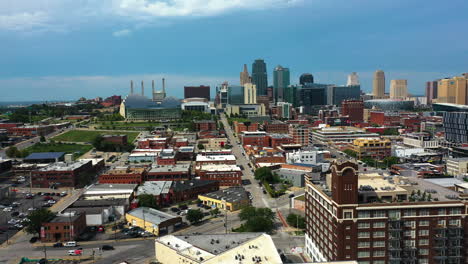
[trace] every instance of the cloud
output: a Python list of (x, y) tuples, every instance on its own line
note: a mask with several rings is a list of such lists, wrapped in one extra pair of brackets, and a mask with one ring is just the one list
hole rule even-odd
[(28, 12), (9, 14), (11, 15), (0, 15), (0, 30), (13, 31), (18, 31), (31, 30), (41, 28), (48, 26), (48, 23), (50, 19), (47, 14), (41, 11), (40, 11), (30, 13)]
[[(178, 18), (187, 17), (199, 17), (214, 16), (240, 10), (261, 10), (288, 7), (305, 0), (109, 0), (105, 1), (99, 0), (85, 0), (81, 1), (71, 0), (16, 0), (12, 1), (0, 1), (0, 31), (66, 31), (83, 29), (84, 25), (100, 25), (111, 28), (115, 25), (125, 25), (127, 30), (136, 29), (144, 25), (166, 24)], [(126, 35), (125, 30), (116, 31), (113, 35), (117, 37)]]
[(123, 37), (131, 35), (132, 31), (128, 29), (124, 29), (122, 30), (121, 30), (113, 32), (113, 36), (116, 37)]

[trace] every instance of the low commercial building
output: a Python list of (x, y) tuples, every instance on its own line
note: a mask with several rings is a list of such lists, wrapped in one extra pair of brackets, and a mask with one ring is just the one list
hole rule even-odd
[(53, 132), (55, 129), (54, 125), (32, 125), (31, 126), (27, 126), (9, 127), (7, 130), (9, 135), (12, 136), (35, 137), (38, 136), (44, 136), (49, 134)]
[(49, 222), (43, 223), (41, 227), (40, 236), (41, 242), (58, 242), (75, 241), (81, 233), (83, 233), (86, 227), (86, 218), (84, 213), (78, 213), (74, 214), (70, 213), (68, 214), (63, 214), (57, 216)]
[(230, 233), (228, 234), (192, 235), (178, 236), (169, 235), (156, 239), (155, 244), (155, 254), (156, 260), (160, 263), (165, 264), (204, 263), (202, 264), (227, 263), (252, 263), (279, 264), (283, 263), (281, 258), (271, 236), (263, 233)]
[(312, 136), (318, 143), (325, 144), (334, 145), (339, 147), (343, 147), (348, 145), (352, 143), (355, 139), (360, 138), (368, 138), (379, 139), (380, 135), (376, 133), (368, 133), (361, 129), (356, 128), (352, 127), (327, 127), (325, 128), (317, 129), (312, 132)]
[(128, 211), (130, 203), (128, 198), (112, 198), (114, 197), (119, 197), (115, 195), (111, 197), (108, 194), (106, 199), (80, 199), (76, 201), (71, 205), (67, 208), (65, 212), (81, 212), (85, 213), (86, 217), (86, 221), (87, 225), (102, 225), (120, 218)]
[(99, 176), (99, 183), (102, 184), (139, 184), (145, 179), (147, 172), (145, 168), (139, 167), (133, 167), (127, 166), (129, 167), (117, 167)]
[(323, 151), (307, 150), (298, 150), (300, 151), (295, 151), (291, 153), (286, 153), (287, 163), (297, 163), (310, 164), (314, 165), (323, 162), (325, 157), (325, 152)]
[(80, 184), (79, 177), (87, 173), (93, 173), (94, 169), (91, 161), (82, 160), (72, 163), (68, 163), (60, 162), (54, 163), (42, 168), (32, 171), (31, 180), (32, 187), (41, 188), (53, 188), (74, 187)]
[(202, 202), (205, 205), (209, 206), (213, 208), (218, 208), (221, 210), (236, 211), (240, 209), (244, 206), (250, 205), (250, 201), (246, 190), (242, 187), (229, 187), (231, 188), (224, 189), (217, 191), (197, 196)]
[(446, 160), (446, 168), (447, 174), (458, 177), (462, 178), (468, 175), (468, 158), (450, 158)]
[(197, 155), (196, 160), (196, 166), (212, 164), (220, 164), (235, 165), (236, 163), (236, 157), (233, 155)]
[(183, 146), (178, 149), (176, 153), (176, 160), (179, 161), (192, 161), (194, 157), (195, 148), (192, 146)]
[(190, 179), (190, 164), (178, 164), (176, 165), (153, 165), (149, 170), (146, 176), (146, 181), (177, 181), (186, 180)]
[(274, 121), (267, 123), (263, 126), (264, 130), (268, 133), (272, 133), (285, 134), (289, 133), (289, 124), (284, 122), (275, 120), (276, 121)]
[(293, 186), (300, 187), (304, 187), (304, 176), (308, 173), (316, 172), (320, 173), (321, 171), (321, 166), (316, 166), (312, 165), (312, 166), (284, 164), (281, 164), (277, 170), (274, 166), (272, 172), (275, 173), (283, 180), (289, 181)]
[(417, 148), (434, 149), (439, 148), (439, 141), (433, 139), (431, 135), (427, 133), (421, 132), (419, 133), (409, 133), (404, 135), (403, 138), (403, 143), (408, 146), (411, 146)]
[(379, 159), (383, 159), (391, 155), (391, 141), (387, 139), (365, 138), (359, 138), (354, 140), (352, 145), (350, 147), (356, 154), (358, 159), (366, 158)]
[(402, 176), (422, 178), (437, 178), (443, 176), (444, 169), (444, 165), (436, 165), (429, 163), (407, 163), (403, 164), (395, 164), (391, 166), (391, 173)]
[(176, 152), (173, 150), (175, 149), (166, 149), (162, 150), (157, 158), (157, 164), (160, 165), (175, 165), (176, 163)]
[(220, 137), (222, 138), (211, 138), (200, 140), (199, 143), (203, 145), (205, 149), (214, 150), (219, 150), (224, 148), (228, 143), (228, 139), (224, 137)]
[(135, 153), (131, 153), (128, 157), (128, 161), (131, 162), (150, 162), (152, 163), (157, 161), (157, 157), (159, 156), (159, 152), (133, 152)]
[(37, 153), (32, 153), (22, 160), (26, 163), (52, 163), (62, 161), (64, 161), (65, 152), (41, 152)]
[(217, 125), (215, 121), (213, 120), (200, 120), (198, 121), (194, 121), (195, 129), (197, 131), (208, 131), (217, 130)]
[(235, 121), (233, 122), (234, 132), (238, 135), (240, 135), (241, 132), (247, 131), (254, 132), (259, 130), (259, 123), (253, 122), (241, 122)]
[(198, 198), (198, 195), (218, 191), (220, 186), (218, 181), (212, 180), (190, 180), (186, 181), (174, 181), (171, 188), (171, 200), (173, 203), (177, 203), (190, 200), (194, 200)]
[(127, 140), (127, 135), (123, 134), (121, 135), (103, 135), (102, 138), (104, 142), (106, 142), (119, 145), (127, 145), (128, 141)]
[(125, 199), (129, 202), (133, 197), (135, 192), (138, 185), (136, 184), (93, 184), (84, 192), (83, 197), (86, 200), (95, 200), (118, 199)]
[(267, 133), (263, 131), (254, 131), (252, 132), (248, 131), (244, 131), (240, 133), (241, 143), (243, 146), (247, 145), (251, 145), (261, 147), (268, 147), (269, 145), (269, 140), (267, 136)]
[(140, 207), (132, 210), (128, 212), (125, 216), (127, 223), (131, 226), (135, 226), (139, 227), (156, 236), (159, 236), (171, 233), (173, 232), (176, 226), (181, 225), (182, 221), (181, 217), (171, 215), (161, 211), (152, 208), (144, 207)]
[(166, 149), (168, 146), (168, 139), (166, 138), (144, 138), (146, 139), (139, 140), (138, 143), (138, 148), (141, 149)]
[(268, 138), (269, 143), (268, 146), (274, 148), (278, 147), (282, 145), (286, 145), (294, 143), (293, 142), (293, 138), (291, 135), (285, 134), (268, 134), (267, 138)]
[(220, 186), (237, 186), (241, 185), (242, 181), (242, 171), (240, 167), (236, 165), (212, 164), (205, 165), (200, 165), (195, 168), (195, 175), (201, 179), (199, 180), (213, 180), (218, 181)]

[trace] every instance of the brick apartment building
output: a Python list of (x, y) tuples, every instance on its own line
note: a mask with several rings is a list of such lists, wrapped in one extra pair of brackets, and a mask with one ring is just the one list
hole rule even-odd
[[(359, 175), (357, 163), (349, 161), (334, 161), (331, 166), (331, 172), (326, 181), (318, 182), (306, 177), (306, 254), (315, 262), (344, 261), (356, 260), (360, 263), (372, 263), (376, 264), (397, 263), (466, 263), (467, 257), (466, 242), (468, 238), (468, 209), (467, 194), (459, 193), (431, 183), (423, 183), (423, 179), (394, 177), (390, 180), (376, 173)], [(424, 191), (427, 189), (436, 190), (429, 195)]]
[(209, 164), (211, 165), (201, 165), (196, 167), (195, 171), (195, 175), (202, 180), (214, 180), (218, 181), (220, 186), (237, 186), (241, 185), (242, 181), (242, 171), (240, 167), (236, 165), (229, 165), (219, 164), (215, 165)]
[(162, 150), (157, 158), (157, 164), (160, 165), (175, 165), (176, 163), (176, 154), (174, 150), (172, 149), (166, 149)]
[(195, 131), (210, 131), (217, 130), (217, 125), (215, 121), (213, 120), (201, 120), (199, 121), (194, 121), (195, 129)]
[(102, 137), (104, 142), (106, 142), (114, 144), (123, 145), (127, 145), (128, 141), (127, 140), (127, 135), (103, 135)]
[(356, 123), (363, 122), (364, 110), (364, 104), (362, 100), (346, 100), (342, 101), (342, 115), (344, 116), (348, 116), (349, 121), (352, 123)]
[(292, 136), (294, 145), (295, 144), (299, 144), (303, 146), (308, 146), (309, 144), (309, 133), (310, 131), (308, 127), (304, 126), (300, 126), (292, 125), (289, 129), (289, 134)]
[(371, 113), (370, 111), (369, 123), (372, 124), (376, 124), (382, 126), (397, 126), (401, 125), (401, 118), (400, 114), (396, 113), (392, 113), (382, 112), (372, 111)]
[(117, 167), (112, 169), (105, 173), (99, 176), (99, 183), (102, 184), (138, 184), (142, 183), (146, 176), (147, 172), (145, 168), (139, 167)]
[(245, 122), (240, 122), (234, 121), (233, 124), (234, 130), (237, 135), (240, 135), (240, 133), (245, 131), (254, 132), (259, 130), (259, 123)]
[(267, 137), (269, 142), (268, 146), (274, 148), (275, 148), (282, 145), (291, 144), (293, 143), (293, 137), (288, 134), (269, 134)]
[(10, 136), (20, 136), (29, 137), (44, 136), (51, 133), (56, 129), (53, 125), (33, 125), (31, 126), (25, 126), (11, 127), (7, 129), (7, 131)]
[(63, 162), (57, 162), (42, 168), (32, 171), (32, 177), (31, 181), (32, 187), (41, 188), (51, 188), (76, 187), (79, 183), (79, 177), (87, 173), (94, 173), (94, 168), (91, 160), (82, 160), (70, 164)]
[(268, 133), (274, 133), (283, 134), (287, 134), (289, 131), (289, 124), (279, 121), (273, 121), (269, 123), (267, 123), (263, 126), (265, 131)]
[(50, 242), (59, 242), (76, 241), (79, 235), (85, 231), (86, 227), (86, 217), (85, 213), (78, 213), (74, 214), (57, 216), (49, 222), (43, 223), (41, 227), (40, 236), (41, 242), (45, 243)]
[(153, 165), (147, 173), (145, 180), (148, 181), (182, 181), (190, 179), (190, 165), (186, 164), (178, 164), (176, 165)]
[(168, 146), (168, 139), (166, 138), (148, 138), (150, 139), (146, 139), (140, 140), (138, 142), (138, 149), (166, 149)]
[(248, 131), (243, 131), (240, 136), (241, 138), (241, 143), (243, 146), (248, 145), (256, 146), (261, 147), (268, 147), (269, 145), (269, 139), (267, 136), (266, 132), (262, 131), (256, 131), (252, 132)]

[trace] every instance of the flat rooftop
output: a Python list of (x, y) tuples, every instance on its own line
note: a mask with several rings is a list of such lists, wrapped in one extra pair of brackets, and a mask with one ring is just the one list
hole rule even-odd
[(169, 192), (172, 185), (172, 181), (146, 181), (146, 182), (138, 187), (137, 191), (137, 195), (146, 194), (157, 195), (170, 193)]
[(53, 219), (49, 222), (52, 223), (57, 223), (72, 222), (79, 218), (81, 214), (64, 214), (62, 215), (58, 215)]
[(82, 161), (78, 161), (71, 163), (61, 162), (57, 162), (49, 165), (38, 170), (41, 171), (72, 171), (77, 169), (85, 165), (86, 164), (91, 163), (91, 161), (81, 160)]
[(170, 172), (184, 172), (188, 173), (190, 169), (190, 164), (178, 164), (174, 165), (153, 165), (149, 171), (149, 173), (153, 173)]
[(196, 167), (197, 170), (213, 172), (220, 171), (224, 171), (222, 172), (229, 171), (233, 172), (236, 171), (241, 171), (241, 169), (239, 166), (235, 165), (216, 164), (210, 164), (206, 165), (202, 165)]
[(137, 186), (137, 184), (95, 184), (91, 186), (85, 191), (85, 195), (109, 194), (118, 193), (125, 193), (129, 194), (133, 193), (133, 192)]
[(229, 203), (238, 202), (249, 199), (246, 190), (242, 187), (232, 187), (225, 189), (214, 192), (208, 193), (199, 196), (202, 196), (218, 200), (224, 200)]
[(237, 158), (233, 155), (211, 155), (207, 156), (201, 155), (197, 155), (196, 160), (197, 162), (212, 161), (235, 161), (236, 159)]
[(181, 218), (180, 217), (171, 215), (161, 211), (152, 208), (144, 207), (138, 207), (128, 212), (127, 214), (131, 215), (140, 219), (145, 219), (145, 221), (156, 225), (160, 224), (171, 219), (177, 218)]

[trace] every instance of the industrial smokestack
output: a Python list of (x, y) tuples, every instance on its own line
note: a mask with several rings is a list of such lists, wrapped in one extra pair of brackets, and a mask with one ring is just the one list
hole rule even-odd
[(154, 95), (155, 91), (155, 87), (154, 80), (152, 80), (152, 92)]
[(144, 96), (144, 83), (145, 82), (141, 81), (141, 95)]
[(162, 91), (165, 95), (165, 78), (162, 78)]
[(130, 89), (130, 94), (133, 94), (134, 92), (133, 80), (131, 80), (130, 85), (131, 91)]

